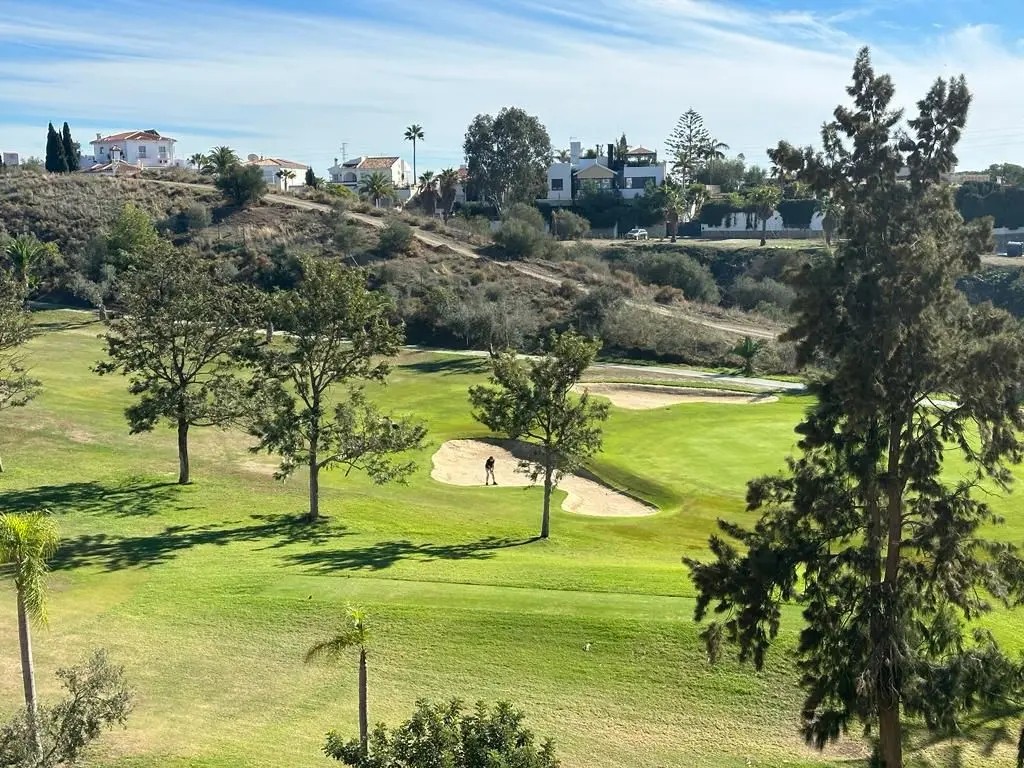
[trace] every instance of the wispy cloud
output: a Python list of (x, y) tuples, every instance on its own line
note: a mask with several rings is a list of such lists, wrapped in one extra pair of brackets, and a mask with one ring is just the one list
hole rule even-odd
[[(82, 140), (96, 131), (154, 127), (177, 135), (182, 156), (227, 141), (241, 151), (287, 156), (325, 168), (346, 141), (349, 154), (404, 152), (403, 128), (414, 121), (425, 126), (427, 138), (418, 151), (422, 168), (459, 163), (464, 129), (475, 114), (515, 103), (542, 117), (557, 146), (576, 136), (591, 144), (610, 140), (623, 131), (635, 142), (659, 146), (681, 112), (691, 106), (703, 113), (714, 134), (754, 160), (779, 138), (808, 143), (840, 99), (858, 45), (878, 42), (857, 25), (859, 3), (826, 13), (797, 7), (760, 11), (748, 0), (562, 0), (555, 4), (521, 0), (493, 3), (482, 0), (381, 0), (374, 4), (353, 0), (332, 11), (314, 12), (245, 4), (183, 0), (165, 14), (150, 0), (112, 0), (101, 5), (54, 2), (42, 17), (36, 3), (6, 2), (0, 28), (0, 146), (40, 154), (46, 121), (69, 119)], [(901, 97), (911, 104), (935, 76), (966, 72), (977, 97), (962, 157), (965, 166), (1024, 158), (1024, 107), (1009, 96), (1024, 70), (1022, 51), (989, 26), (932, 29), (933, 17), (922, 16), (915, 34), (897, 44), (876, 44), (877, 67), (893, 73)]]

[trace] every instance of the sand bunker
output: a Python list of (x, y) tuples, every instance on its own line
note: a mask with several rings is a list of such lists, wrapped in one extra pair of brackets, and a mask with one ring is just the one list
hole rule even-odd
[[(523, 487), (531, 485), (529, 477), (516, 471), (518, 460), (512, 451), (521, 456), (530, 448), (514, 441), (491, 441), (464, 439), (445, 442), (432, 457), (432, 478), (446, 484), (462, 486), (484, 486), (484, 464), (489, 455), (495, 458), (495, 475), (500, 486)], [(655, 508), (587, 478), (572, 475), (563, 477), (558, 487), (568, 495), (561, 507), (566, 511), (583, 515), (606, 517), (633, 517), (653, 515), (657, 512)]]
[(647, 410), (687, 403), (757, 404), (776, 402), (778, 397), (771, 395), (704, 388), (680, 387), (623, 383), (583, 383), (575, 386), (574, 391), (586, 391), (595, 396), (606, 398), (616, 407), (632, 410)]

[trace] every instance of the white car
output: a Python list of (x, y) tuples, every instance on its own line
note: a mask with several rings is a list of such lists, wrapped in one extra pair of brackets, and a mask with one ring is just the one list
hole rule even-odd
[(644, 228), (635, 227), (627, 232), (625, 236), (627, 239), (640, 240), (648, 240), (649, 238), (648, 233)]

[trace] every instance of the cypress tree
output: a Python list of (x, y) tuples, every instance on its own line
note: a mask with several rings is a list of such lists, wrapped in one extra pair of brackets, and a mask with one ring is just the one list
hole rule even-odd
[(67, 171), (72, 172), (77, 171), (80, 166), (80, 153), (79, 146), (73, 141), (68, 123), (64, 121), (63, 126), (61, 140), (67, 167)]
[(48, 172), (55, 173), (65, 172), (67, 168), (67, 164), (61, 139), (51, 122), (48, 127), (45, 162), (45, 168)]

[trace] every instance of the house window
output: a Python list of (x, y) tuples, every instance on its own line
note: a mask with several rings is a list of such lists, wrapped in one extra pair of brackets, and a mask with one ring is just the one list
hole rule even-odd
[(626, 181), (628, 189), (644, 189), (649, 181), (657, 186), (657, 178), (653, 176), (636, 176), (632, 177), (627, 177)]
[(158, 149), (158, 153), (161, 158), (166, 158), (167, 154), (167, 147), (165, 146), (159, 146)]
[(563, 191), (564, 187), (564, 180), (561, 178), (552, 178), (551, 181), (551, 191)]
[(137, 155), (139, 158), (143, 158), (147, 157), (147, 147), (141, 144), (138, 148)]

